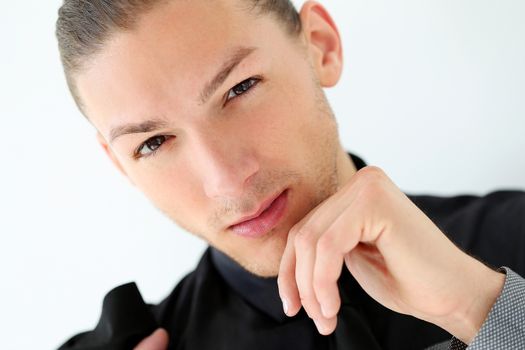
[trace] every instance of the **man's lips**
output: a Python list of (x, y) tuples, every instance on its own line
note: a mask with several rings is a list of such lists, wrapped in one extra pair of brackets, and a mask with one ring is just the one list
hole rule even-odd
[(243, 217), (234, 223), (230, 225), (230, 229), (233, 225), (234, 226), (252, 219), (257, 217), (272, 204), (275, 199), (284, 192), (284, 190), (274, 195), (268, 199), (262, 202), (262, 204), (260, 205), (258, 210), (253, 214), (248, 215)]
[(250, 218), (242, 221), (229, 227), (232, 232), (240, 236), (252, 238), (256, 238), (261, 237), (278, 225), (286, 212), (288, 199), (288, 190), (285, 190), (276, 197), (268, 204), (266, 200), (264, 203), (255, 214), (246, 217)]

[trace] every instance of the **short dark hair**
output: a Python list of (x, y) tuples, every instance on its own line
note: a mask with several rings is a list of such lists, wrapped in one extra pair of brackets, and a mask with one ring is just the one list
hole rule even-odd
[[(58, 17), (56, 25), (56, 34), (61, 58), (68, 85), (75, 101), (82, 111), (82, 107), (73, 80), (73, 75), (81, 70), (86, 62), (94, 55), (99, 52), (115, 32), (132, 30), (140, 17), (158, 4), (177, 0), (64, 0), (63, 4), (58, 11)], [(297, 11), (290, 0), (239, 0), (246, 2), (249, 10), (255, 11), (259, 14), (270, 14), (285, 25), (286, 30), (291, 34), (298, 34), (301, 30), (301, 22)]]

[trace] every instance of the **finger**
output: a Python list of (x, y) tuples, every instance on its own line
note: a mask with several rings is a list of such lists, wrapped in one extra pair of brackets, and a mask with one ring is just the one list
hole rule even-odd
[(335, 317), (329, 319), (324, 317), (321, 311), (320, 305), (316, 297), (313, 286), (313, 271), (315, 263), (316, 247), (319, 234), (307, 228), (303, 227), (297, 234), (295, 238), (296, 260), (296, 280), (302, 304), (309, 317), (313, 319), (320, 333), (325, 335), (332, 333), (335, 329), (337, 321)]
[(379, 302), (388, 308), (397, 312), (402, 312), (398, 305), (390, 302), (392, 299), (389, 295), (389, 290), (388, 286), (392, 286), (392, 281), (388, 279), (388, 274), (384, 270), (384, 264), (381, 260), (381, 258), (376, 256), (379, 252), (373, 247), (365, 245), (358, 245), (355, 249), (348, 253), (344, 258), (345, 264), (348, 269), (359, 284), (373, 299)]
[[(313, 284), (314, 269), (316, 257), (316, 247), (318, 238), (338, 217), (345, 209), (349, 202), (353, 201), (355, 194), (349, 188), (339, 191), (316, 206), (299, 224), (293, 227), (301, 234), (296, 238), (296, 279), (301, 297), (301, 302), (309, 315), (315, 322), (321, 334), (328, 334), (335, 330), (337, 321), (336, 318), (340, 303), (339, 292), (337, 286), (337, 277), (335, 277), (335, 286), (327, 293), (333, 296), (334, 304), (329, 310), (336, 309), (327, 317), (324, 316), (323, 312), (316, 296)], [(343, 262), (342, 254), (337, 264), (339, 267), (339, 275), (342, 268)]]
[(317, 246), (315, 265), (313, 271), (313, 286), (316, 297), (320, 305), (323, 316), (329, 318), (336, 316), (340, 308), (341, 302), (337, 282), (341, 273), (345, 254), (353, 249), (359, 242), (361, 235), (359, 219), (353, 208), (349, 207), (330, 225), (319, 239)]
[(309, 219), (319, 210), (321, 203), (313, 209), (290, 229), (287, 240), (287, 244), (282, 256), (277, 280), (281, 299), (282, 299), (284, 312), (289, 316), (293, 316), (297, 314), (301, 307), (301, 302), (298, 289), (296, 283), (296, 277), (295, 273), (296, 269), (295, 237), (299, 229), (304, 226)]
[(278, 284), (279, 292), (283, 305), (283, 310), (287, 316), (293, 316), (297, 314), (301, 307), (301, 304), (298, 290), (296, 285), (295, 272), (296, 261), (295, 250), (293, 239), (294, 234), (292, 231), (288, 237), (287, 243), (281, 261), (277, 280)]
[(166, 350), (168, 345), (168, 333), (163, 328), (159, 328), (154, 331), (151, 335), (141, 341), (133, 350)]
[(313, 284), (314, 292), (319, 303), (324, 317), (329, 318), (336, 316), (340, 309), (341, 303), (337, 282), (341, 274), (344, 257), (344, 253), (341, 249), (335, 242), (332, 235), (325, 234), (320, 239), (317, 246), (316, 259), (313, 277)]
[[(316, 245), (316, 250), (314, 256), (315, 265), (313, 271), (312, 285), (316, 299), (320, 305), (322, 315), (326, 318), (332, 318), (336, 316), (340, 307), (340, 299), (337, 281), (341, 273), (343, 265), (344, 251), (336, 244), (332, 234), (329, 233), (330, 228), (337, 230), (340, 227), (334, 225), (342, 215), (348, 215), (348, 208), (354, 201), (356, 194), (348, 188), (340, 191), (325, 202), (305, 224), (301, 229), (321, 233)], [(321, 263), (316, 262), (321, 258)], [(342, 229), (346, 232), (345, 228)]]

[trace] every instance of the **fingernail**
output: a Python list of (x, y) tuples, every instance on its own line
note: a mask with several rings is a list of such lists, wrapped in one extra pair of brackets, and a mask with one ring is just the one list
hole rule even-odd
[(284, 313), (287, 315), (288, 315), (288, 303), (287, 299), (283, 298), (282, 300)]

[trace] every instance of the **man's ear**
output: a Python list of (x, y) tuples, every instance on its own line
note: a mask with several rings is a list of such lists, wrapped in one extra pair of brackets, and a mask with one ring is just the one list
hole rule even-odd
[(322, 87), (332, 87), (338, 82), (341, 76), (343, 64), (343, 57), (341, 40), (336, 25), (326, 9), (320, 4), (314, 1), (307, 1), (302, 7), (300, 11), (300, 16), (304, 35), (308, 46), (308, 50), (313, 62), (314, 68)]
[(122, 174), (132, 182), (116, 156), (105, 139), (100, 133), (101, 132), (97, 132), (97, 139), (100, 145), (101, 145), (105, 152), (112, 162)]

